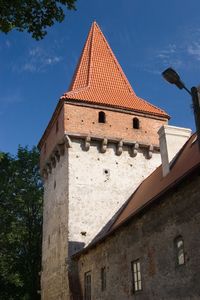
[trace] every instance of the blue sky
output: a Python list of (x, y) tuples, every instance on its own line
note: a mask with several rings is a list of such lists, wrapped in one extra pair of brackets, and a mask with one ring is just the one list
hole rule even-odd
[(200, 0), (170, 0), (166, 1), (154, 0), (77, 0), (77, 12), (67, 12), (67, 19), (62, 23), (54, 26), (48, 30), (48, 35), (41, 41), (34, 41), (29, 34), (14, 31), (6, 35), (0, 32), (0, 150), (15, 154), (19, 144), (23, 146), (27, 145), (32, 146), (37, 144), (54, 110), (60, 96), (67, 90), (87, 35), (91, 25), (94, 20), (99, 24), (133, 88), (137, 95), (160, 107), (168, 112), (171, 116), (170, 125), (195, 128), (189, 95), (164, 81), (161, 76), (161, 72), (170, 65), (178, 71), (186, 85), (189, 87), (200, 84)]

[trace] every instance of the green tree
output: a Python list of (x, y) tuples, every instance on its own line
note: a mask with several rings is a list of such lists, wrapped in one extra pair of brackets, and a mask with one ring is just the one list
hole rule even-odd
[(65, 17), (65, 10), (68, 9), (70, 10), (75, 9), (75, 4), (76, 0), (8, 0), (0, 0), (0, 31), (7, 33), (13, 29), (17, 29), (19, 31), (26, 31), (32, 34), (32, 37), (38, 40), (43, 38), (46, 34), (46, 28), (52, 26), (56, 22), (62, 22)]
[(17, 156), (13, 158), (9, 154), (3, 153), (0, 154), (0, 299), (5, 300), (14, 300), (21, 299), (26, 300), (41, 299), (37, 292), (40, 288), (40, 279), (38, 274), (41, 269), (41, 246), (42, 224), (42, 198), (43, 188), (40, 176), (38, 163), (39, 159), (39, 154), (36, 148), (30, 149), (19, 147)]

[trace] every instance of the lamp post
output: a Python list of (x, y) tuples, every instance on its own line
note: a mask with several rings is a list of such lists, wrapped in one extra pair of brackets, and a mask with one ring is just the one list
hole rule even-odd
[(180, 89), (184, 89), (189, 93), (192, 98), (193, 108), (195, 120), (195, 123), (197, 132), (197, 136), (199, 148), (200, 151), (200, 97), (198, 91), (199, 90), (195, 87), (193, 87), (189, 90), (185, 85), (180, 78), (179, 74), (173, 69), (171, 68), (167, 68), (162, 74), (165, 80), (172, 84), (174, 84)]

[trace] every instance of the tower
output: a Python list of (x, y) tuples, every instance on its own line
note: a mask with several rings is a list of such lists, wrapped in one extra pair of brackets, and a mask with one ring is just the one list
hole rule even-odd
[(44, 203), (42, 271), (42, 299), (77, 299), (74, 295), (73, 268), (69, 257), (90, 243), (105, 226), (109, 226), (109, 222), (143, 179), (155, 169), (160, 163), (160, 158), (157, 131), (169, 118), (165, 112), (142, 99), (136, 95), (129, 83), (98, 25), (94, 22), (89, 33), (73, 78), (69, 90), (60, 99), (49, 123), (39, 143), (39, 147), (41, 152), (40, 161), (41, 172), (44, 178)]

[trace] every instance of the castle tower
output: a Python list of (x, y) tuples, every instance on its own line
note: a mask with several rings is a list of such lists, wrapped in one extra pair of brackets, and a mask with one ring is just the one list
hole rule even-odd
[(69, 299), (75, 299), (72, 295), (72, 271), (70, 263), (70, 257), (93, 240), (98, 233), (106, 226), (115, 214), (142, 180), (152, 172), (160, 163), (160, 157), (157, 131), (162, 125), (167, 123), (169, 117), (165, 112), (140, 98), (136, 95), (129, 83), (98, 25), (94, 22), (89, 33), (69, 90), (60, 99), (53, 115), (39, 143), (41, 154), (40, 166), (44, 181), (44, 211), (43, 234), (42, 275), (41, 281), (42, 285), (42, 300)]

